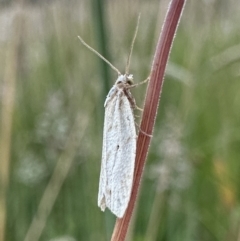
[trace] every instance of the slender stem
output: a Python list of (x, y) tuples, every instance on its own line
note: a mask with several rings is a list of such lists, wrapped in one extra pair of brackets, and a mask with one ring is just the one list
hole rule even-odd
[(85, 130), (88, 124), (88, 121), (81, 122), (79, 116), (76, 120), (68, 137), (64, 151), (58, 160), (55, 168), (47, 186), (40, 201), (37, 211), (30, 225), (26, 235), (23, 241), (37, 241), (39, 240), (46, 225), (49, 215), (52, 210), (55, 203), (57, 197), (67, 176), (72, 165), (77, 148), (77, 143), (80, 143), (86, 131), (82, 131), (80, 136), (77, 134), (79, 129)]
[[(128, 207), (124, 216), (122, 219), (117, 219), (112, 236), (111, 241), (121, 241), (125, 240), (126, 235), (129, 225), (133, 210), (136, 200), (142, 175), (146, 160), (151, 138), (150, 135), (152, 135), (156, 117), (160, 97), (163, 83), (165, 70), (172, 44), (177, 28), (180, 17), (184, 6), (185, 0), (172, 0), (169, 7), (164, 23), (163, 27), (157, 46), (152, 66), (151, 74), (146, 96), (143, 114), (141, 123), (140, 128), (143, 131), (139, 133), (137, 142), (136, 161), (135, 168), (135, 172), (132, 191), (131, 198)], [(148, 135), (143, 134), (144, 131)]]
[(20, 11), (16, 15), (13, 21), (13, 34), (9, 40), (6, 50), (6, 60), (4, 78), (3, 83), (4, 91), (1, 102), (2, 108), (1, 112), (0, 139), (0, 159), (1, 163), (0, 172), (0, 241), (5, 240), (5, 234), (7, 214), (7, 194), (9, 179), (9, 171), (11, 158), (12, 128), (13, 120), (14, 116), (15, 100), (16, 86), (18, 70), (18, 57), (20, 48), (22, 31), (24, 24), (24, 18), (21, 10), (22, 4), (20, 1)]

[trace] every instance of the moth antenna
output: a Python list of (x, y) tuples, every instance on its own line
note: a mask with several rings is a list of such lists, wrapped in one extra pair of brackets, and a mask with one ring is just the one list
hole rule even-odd
[(117, 75), (121, 75), (121, 72), (114, 66), (105, 58), (98, 52), (90, 46), (79, 36), (78, 37), (79, 39), (84, 46), (85, 46), (91, 51), (98, 56), (103, 60), (114, 70), (119, 74)]
[(128, 56), (127, 63), (126, 67), (125, 74), (129, 74), (129, 70), (131, 58), (134, 45), (138, 30), (140, 19), (141, 13), (139, 13), (139, 14), (136, 27), (133, 39), (132, 40), (131, 46), (130, 48), (130, 52)]

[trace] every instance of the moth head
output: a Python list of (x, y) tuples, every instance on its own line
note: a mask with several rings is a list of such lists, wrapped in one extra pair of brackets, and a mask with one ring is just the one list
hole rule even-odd
[(132, 74), (126, 75), (128, 74), (125, 74), (126, 82), (127, 84), (132, 85), (133, 85), (133, 75)]
[(118, 86), (125, 85), (132, 85), (133, 83), (133, 76), (131, 73), (130, 75), (126, 74), (124, 75), (119, 75), (118, 79), (117, 79), (115, 84), (120, 85)]

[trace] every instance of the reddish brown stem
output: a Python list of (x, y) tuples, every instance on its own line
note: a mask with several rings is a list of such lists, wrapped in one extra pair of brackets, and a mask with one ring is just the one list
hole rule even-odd
[[(135, 172), (132, 191), (131, 198), (128, 207), (124, 216), (122, 219), (117, 219), (112, 236), (111, 241), (124, 241), (126, 236), (133, 210), (136, 200), (142, 175), (146, 160), (151, 138), (150, 137), (153, 131), (154, 126), (157, 113), (157, 110), (163, 83), (165, 70), (168, 58), (173, 40), (182, 11), (184, 6), (185, 0), (172, 0), (169, 7), (165, 20), (162, 31), (159, 38), (152, 66), (151, 74), (146, 96), (143, 114), (141, 123), (140, 128), (142, 132), (140, 130), (137, 142), (136, 161), (135, 168)], [(147, 135), (142, 133), (147, 133)]]

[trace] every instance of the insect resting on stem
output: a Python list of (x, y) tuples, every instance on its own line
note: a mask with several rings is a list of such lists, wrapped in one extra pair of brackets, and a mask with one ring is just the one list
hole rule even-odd
[(130, 88), (137, 86), (148, 81), (148, 79), (140, 83), (133, 85), (133, 75), (129, 73), (129, 69), (132, 52), (138, 29), (140, 17), (139, 14), (137, 25), (131, 45), (126, 67), (125, 74), (121, 74), (121, 72), (99, 53), (91, 47), (79, 36), (78, 37), (81, 43), (102, 59), (114, 70), (118, 73), (118, 77), (115, 83), (109, 92), (104, 103), (105, 112), (103, 136), (102, 157), (100, 177), (98, 199), (98, 205), (103, 212), (107, 206), (118, 218), (122, 218), (127, 208), (130, 199), (133, 180), (136, 151), (136, 133), (133, 109), (141, 109), (136, 106), (135, 100), (130, 92)]

